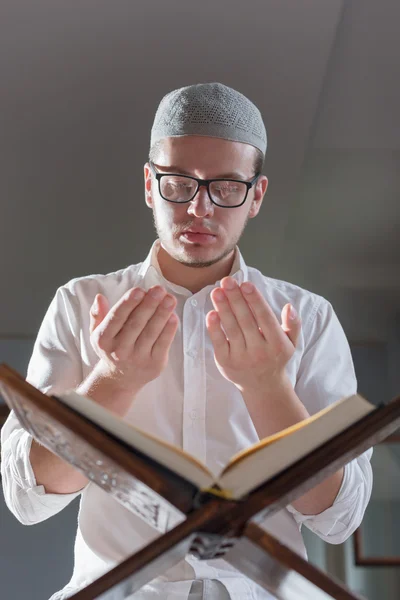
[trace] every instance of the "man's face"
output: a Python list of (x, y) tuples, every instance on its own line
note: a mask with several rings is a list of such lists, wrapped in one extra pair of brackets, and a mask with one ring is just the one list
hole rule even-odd
[[(165, 251), (174, 259), (183, 264), (194, 267), (205, 267), (216, 263), (230, 254), (239, 240), (249, 218), (255, 217), (259, 210), (268, 182), (266, 176), (261, 176), (250, 190), (244, 205), (233, 208), (219, 207), (212, 203), (208, 195), (206, 187), (201, 187), (193, 200), (187, 203), (179, 204), (166, 201), (159, 195), (158, 184), (146, 162), (145, 172), (146, 203), (153, 211), (153, 219), (158, 236)], [(164, 139), (154, 163), (158, 173), (176, 173), (205, 179), (224, 178), (249, 181), (255, 176), (254, 167), (255, 149), (247, 144), (209, 137), (193, 136)], [(209, 231), (211, 235), (201, 236), (191, 235), (187, 230), (195, 230), (200, 228)]]

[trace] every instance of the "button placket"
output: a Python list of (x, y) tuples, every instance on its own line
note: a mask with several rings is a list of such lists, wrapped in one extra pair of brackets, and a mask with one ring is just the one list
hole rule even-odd
[(195, 456), (201, 461), (206, 462), (205, 423), (206, 382), (204, 358), (204, 337), (205, 319), (200, 302), (193, 297), (185, 303), (183, 311), (182, 328), (183, 333), (184, 375), (183, 431), (183, 449)]
[(192, 359), (196, 359), (198, 354), (196, 350), (192, 349), (190, 349), (189, 351), (188, 349), (187, 355)]

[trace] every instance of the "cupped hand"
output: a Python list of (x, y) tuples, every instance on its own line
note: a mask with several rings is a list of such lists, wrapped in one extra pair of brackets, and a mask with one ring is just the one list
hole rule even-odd
[(220, 288), (216, 288), (210, 293), (215, 310), (209, 312), (206, 317), (206, 324), (214, 349), (215, 362), (222, 375), (237, 386), (240, 391), (259, 390), (261, 385), (266, 388), (278, 384), (285, 376), (285, 366), (294, 354), (297, 341), (301, 331), (301, 322), (297, 314), (294, 320), (290, 318), (290, 304), (284, 305), (281, 316), (283, 323), (279, 322), (271, 308), (259, 291), (251, 282), (245, 282), (240, 287), (232, 277), (222, 279)]
[(92, 345), (100, 360), (97, 366), (103, 376), (109, 376), (121, 390), (139, 391), (142, 387), (160, 375), (167, 365), (170, 348), (178, 327), (178, 317), (174, 311), (177, 299), (160, 286), (155, 286), (146, 292), (140, 287), (133, 288), (124, 294), (120, 300), (110, 309), (107, 299), (101, 294), (97, 294), (90, 312), (90, 337)]

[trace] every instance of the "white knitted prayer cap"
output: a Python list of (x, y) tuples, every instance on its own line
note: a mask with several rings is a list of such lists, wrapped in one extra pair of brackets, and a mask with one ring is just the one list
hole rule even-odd
[(170, 92), (162, 99), (157, 110), (151, 132), (151, 138), (150, 147), (163, 138), (196, 135), (216, 137), (246, 143), (258, 148), (264, 156), (267, 148), (267, 134), (260, 111), (249, 99), (239, 92), (221, 83), (204, 83), (187, 86)]

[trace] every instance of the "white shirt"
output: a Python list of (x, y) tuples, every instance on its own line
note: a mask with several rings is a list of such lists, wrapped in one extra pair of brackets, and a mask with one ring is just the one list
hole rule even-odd
[[(58, 289), (40, 328), (28, 369), (27, 380), (45, 393), (57, 394), (78, 386), (93, 368), (98, 360), (89, 338), (89, 311), (96, 294), (102, 292), (112, 306), (130, 287), (139, 286), (146, 290), (159, 283), (177, 298), (176, 312), (179, 318), (179, 326), (171, 348), (168, 365), (161, 375), (143, 388), (136, 397), (126, 419), (139, 427), (183, 448), (203, 462), (214, 472), (218, 472), (234, 453), (258, 441), (258, 435), (239, 390), (219, 373), (213, 358), (213, 347), (205, 325), (205, 316), (213, 307), (209, 292), (221, 282), (208, 286), (194, 294), (183, 287), (170, 283), (162, 276), (157, 259), (159, 240), (155, 240), (146, 261), (106, 275), (93, 275), (75, 279)], [(75, 548), (75, 564), (71, 581), (62, 591), (52, 596), (52, 600), (61, 600), (90, 582), (157, 537), (158, 533), (91, 482), (80, 492), (69, 494), (47, 494), (43, 486), (37, 485), (29, 459), (31, 439), (12, 412), (2, 430), (2, 474), (5, 499), (9, 508), (22, 524), (34, 524), (55, 515), (80, 493), (81, 498)], [(290, 301), (298, 311), (302, 321), (302, 329), (295, 353), (287, 366), (287, 374), (297, 394), (309, 412), (313, 414), (336, 400), (356, 392), (356, 380), (348, 342), (330, 303), (322, 297), (289, 283), (267, 277), (255, 269), (247, 266), (237, 247), (231, 275), (240, 283), (249, 280), (255, 284), (269, 304), (280, 322), (282, 307)], [(346, 465), (341, 488), (333, 505), (318, 515), (303, 515), (290, 506), (264, 521), (263, 527), (305, 558), (306, 553), (300, 530), (303, 523), (328, 543), (342, 543), (359, 525), (371, 494), (372, 476), (370, 461), (372, 449)], [(201, 561), (190, 556), (133, 595), (136, 600), (159, 598), (186, 599), (193, 579), (220, 579), (234, 600), (259, 600), (273, 597), (233, 568), (223, 559)]]

